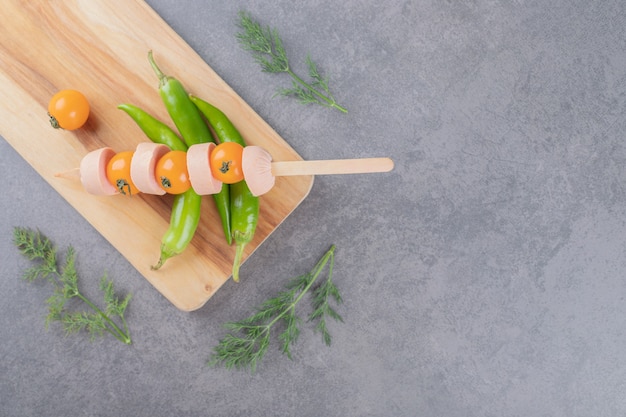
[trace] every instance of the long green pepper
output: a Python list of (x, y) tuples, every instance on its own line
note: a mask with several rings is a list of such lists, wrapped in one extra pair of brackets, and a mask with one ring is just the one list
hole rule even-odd
[[(155, 73), (159, 79), (159, 92), (163, 102), (169, 114), (186, 144), (188, 146), (201, 143), (214, 142), (213, 137), (209, 128), (202, 117), (198, 109), (190, 99), (182, 83), (175, 78), (164, 74), (157, 65), (153, 58), (152, 51), (149, 51), (148, 56), (149, 61)], [(224, 185), (219, 193), (213, 195), (214, 200), (221, 219), (226, 240), (229, 245), (232, 243), (230, 202), (229, 191), (229, 187)]]
[(117, 108), (122, 110), (128, 114), (146, 135), (150, 139), (154, 142), (168, 146), (172, 150), (176, 150), (187, 151), (187, 146), (171, 128), (142, 109), (134, 105), (125, 103), (117, 106)]
[(238, 130), (231, 121), (220, 109), (205, 101), (193, 95), (188, 95), (191, 101), (206, 119), (209, 124), (213, 128), (219, 142), (236, 142), (243, 146), (246, 146), (245, 141)]
[(232, 275), (235, 282), (239, 282), (239, 270), (245, 246), (253, 239), (258, 222), (259, 214), (259, 198), (252, 195), (246, 182), (242, 180), (230, 186), (231, 195), (230, 204), (232, 216), (232, 222), (231, 226), (233, 235), (233, 240), (236, 245), (235, 257), (233, 262)]
[[(174, 196), (169, 226), (161, 240), (160, 257), (158, 263), (150, 268), (157, 270), (170, 258), (183, 252), (190, 242), (194, 235), (200, 220), (202, 197), (191, 188), (184, 193)], [(188, 147), (172, 129), (139, 107), (129, 104), (119, 104), (118, 108), (126, 112), (137, 124), (151, 141), (165, 145), (174, 150), (187, 151)]]
[(168, 259), (183, 252), (190, 242), (194, 235), (200, 220), (202, 196), (199, 195), (191, 188), (184, 193), (176, 195), (173, 203), (169, 227), (163, 236), (161, 242), (161, 251), (159, 260), (157, 264), (150, 268), (157, 271)]
[[(258, 222), (259, 214), (259, 198), (252, 195), (245, 180), (230, 185), (230, 205), (232, 221), (231, 225), (232, 237), (236, 245), (236, 250), (232, 272), (234, 282), (239, 282), (239, 270), (245, 246), (253, 239)], [(244, 139), (230, 120), (221, 110), (207, 102), (194, 96), (189, 97), (204, 116), (212, 127), (220, 143), (227, 142), (235, 142), (246, 147)]]

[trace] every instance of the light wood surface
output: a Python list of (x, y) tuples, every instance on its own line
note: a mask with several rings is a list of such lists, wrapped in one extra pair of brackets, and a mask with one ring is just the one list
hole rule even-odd
[[(89, 1), (3, 1), (3, 17), (0, 32), (0, 133), (33, 168), (107, 239), (150, 283), (178, 309), (188, 312), (202, 307), (230, 276), (234, 248), (226, 244), (216, 210), (210, 197), (204, 198), (202, 218), (196, 236), (184, 254), (169, 260), (161, 270), (151, 272), (150, 267), (158, 260), (160, 240), (169, 223), (171, 198), (141, 195), (131, 198), (121, 196), (95, 197), (86, 193), (78, 181), (69, 181), (54, 174), (76, 167), (87, 152), (107, 145), (118, 151), (133, 150), (138, 143), (148, 140), (130, 118), (115, 106), (124, 102), (135, 104), (174, 127), (157, 93), (158, 82), (147, 60), (147, 52), (152, 49), (155, 59), (164, 72), (181, 80), (188, 91), (219, 107), (233, 121), (249, 144), (263, 146), (279, 161), (301, 160), (300, 156), (265, 122), (144, 2), (125, 0)], [(313, 182), (313, 176), (278, 177), (275, 187), (261, 198), (260, 221), (254, 241), (246, 247), (245, 258), (250, 255), (308, 194)], [(77, 131), (53, 130), (48, 122), (47, 103), (54, 93), (67, 87), (82, 91), (90, 101), (92, 112), (86, 126)], [(240, 285), (253, 278), (254, 271), (244, 271)]]

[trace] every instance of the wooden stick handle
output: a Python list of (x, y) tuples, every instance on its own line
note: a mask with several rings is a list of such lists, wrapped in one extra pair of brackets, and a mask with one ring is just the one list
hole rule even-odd
[(279, 161), (271, 163), (272, 173), (275, 176), (319, 175), (348, 174), (386, 172), (391, 171), (395, 165), (390, 158), (384, 158), (372, 158), (350, 159), (302, 161)]

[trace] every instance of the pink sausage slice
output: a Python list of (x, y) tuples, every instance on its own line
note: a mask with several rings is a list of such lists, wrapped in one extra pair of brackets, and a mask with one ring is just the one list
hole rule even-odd
[(272, 189), (275, 183), (275, 178), (272, 172), (271, 163), (272, 157), (266, 150), (258, 146), (244, 146), (242, 157), (242, 168), (245, 180), (251, 192), (254, 196), (259, 196), (268, 192)]
[(106, 168), (108, 163), (116, 153), (112, 148), (106, 147), (88, 153), (81, 161), (80, 166), (80, 179), (83, 186), (87, 192), (96, 195), (114, 195), (118, 193), (118, 189), (107, 180), (106, 173)]
[(217, 146), (213, 143), (194, 144), (188, 148), (187, 155), (187, 168), (191, 185), (195, 192), (200, 195), (206, 195), (220, 193), (222, 186), (222, 182), (214, 178), (211, 172), (210, 165), (210, 153)]
[(160, 195), (164, 195), (165, 191), (159, 184), (155, 174), (155, 168), (158, 160), (170, 150), (168, 146), (151, 142), (142, 142), (137, 147), (131, 161), (130, 173), (132, 181), (140, 192), (148, 194)]

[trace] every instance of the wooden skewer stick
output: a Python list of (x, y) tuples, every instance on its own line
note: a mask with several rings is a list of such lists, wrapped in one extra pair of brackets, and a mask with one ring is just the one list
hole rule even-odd
[(55, 173), (54, 177), (60, 178), (71, 179), (79, 179), (80, 177), (80, 169), (78, 168), (74, 168), (69, 170)]
[[(371, 158), (349, 159), (300, 161), (281, 161), (271, 162), (272, 175), (277, 176), (319, 175), (350, 174), (369, 173), (388, 172), (392, 170), (394, 166), (393, 160), (386, 158)], [(53, 176), (68, 179), (78, 179), (80, 174), (79, 168), (75, 168), (70, 170), (57, 173)]]
[(279, 161), (271, 163), (272, 173), (275, 176), (319, 175), (349, 174), (387, 172), (392, 170), (394, 166), (393, 161), (389, 158), (363, 158), (359, 159), (316, 160), (310, 161)]

